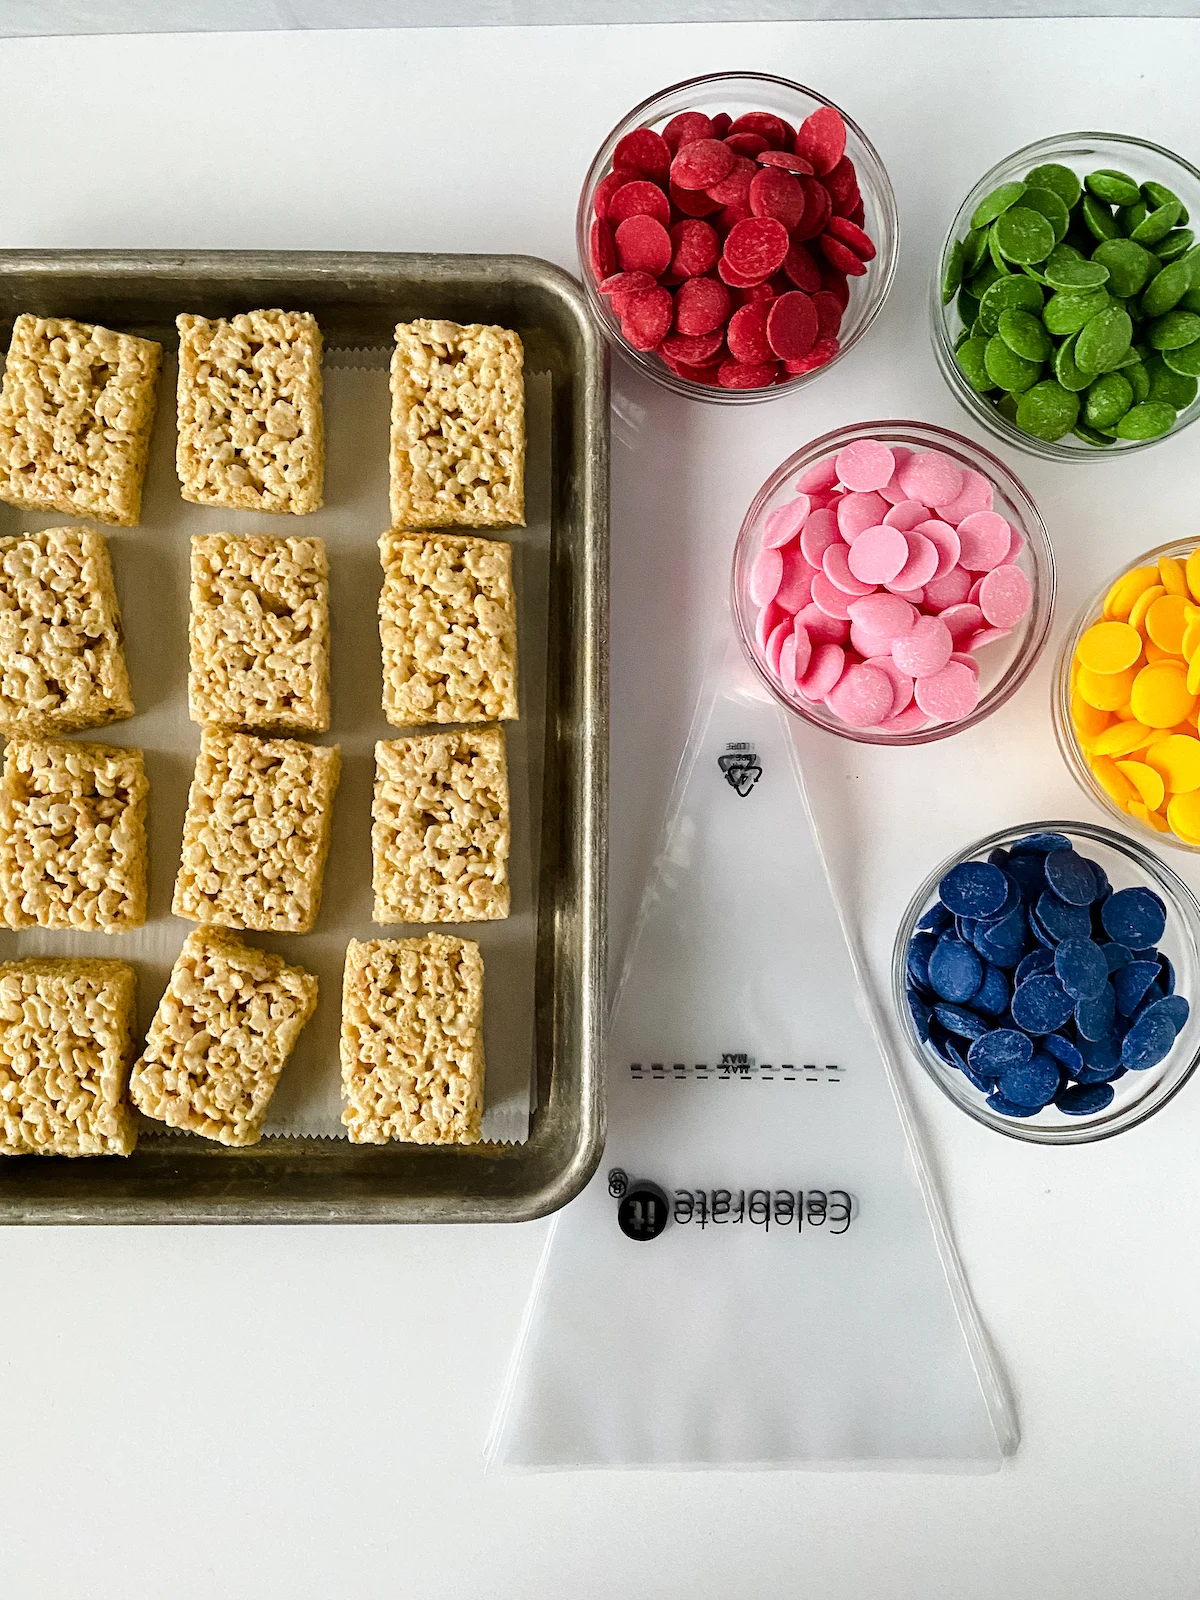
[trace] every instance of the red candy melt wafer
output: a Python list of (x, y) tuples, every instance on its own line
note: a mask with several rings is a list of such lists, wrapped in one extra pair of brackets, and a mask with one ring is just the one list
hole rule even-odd
[(671, 240), (666, 228), (652, 217), (642, 215), (630, 217), (616, 228), (614, 239), (617, 258), (622, 269), (628, 271), (643, 270), (657, 277), (668, 269), (673, 253)]
[(791, 174), (772, 167), (763, 167), (753, 178), (749, 186), (749, 203), (754, 216), (776, 218), (788, 232), (795, 228), (805, 214), (806, 202), (805, 192), (797, 178)]
[(820, 236), (832, 214), (832, 203), (827, 191), (817, 177), (797, 179), (805, 191), (805, 212), (800, 222), (793, 231), (793, 237), (798, 241), (803, 242)]
[(669, 231), (673, 252), (670, 264), (671, 273), (680, 278), (699, 276), (712, 270), (719, 259), (721, 248), (720, 240), (712, 225), (700, 219), (688, 218), (675, 223)]
[(645, 215), (653, 217), (665, 227), (669, 225), (671, 218), (670, 202), (661, 188), (648, 180), (634, 179), (622, 186), (612, 193), (608, 203), (607, 220), (615, 227), (632, 216)]
[(725, 177), (708, 188), (707, 193), (710, 199), (718, 203), (722, 208), (732, 205), (749, 205), (750, 185), (760, 169), (755, 162), (743, 156), (736, 156), (733, 165)]
[(627, 299), (621, 316), (622, 330), (627, 340), (634, 349), (644, 352), (655, 349), (670, 330), (673, 310), (671, 296), (666, 289), (657, 287), (652, 290), (630, 295)]
[(846, 129), (842, 117), (833, 107), (820, 107), (804, 120), (797, 131), (794, 147), (796, 153), (808, 159), (818, 175), (831, 173), (844, 155), (846, 140)]
[(781, 150), (767, 149), (759, 153), (755, 160), (761, 165), (775, 167), (797, 174), (813, 175), (812, 164), (803, 157)]
[(848, 219), (840, 216), (832, 216), (827, 224), (826, 232), (848, 248), (863, 262), (873, 260), (876, 253), (875, 246), (863, 229)]
[(790, 242), (787, 228), (776, 219), (768, 217), (752, 217), (735, 225), (730, 231), (725, 241), (723, 256), (732, 271), (749, 282), (765, 280), (781, 267), (786, 257)]
[(598, 279), (607, 278), (615, 272), (618, 264), (612, 231), (606, 222), (597, 217), (592, 224), (590, 235), (590, 262), (594, 276)]
[(770, 302), (766, 325), (767, 342), (776, 357), (783, 360), (796, 360), (808, 355), (815, 344), (818, 334), (818, 315), (809, 296), (797, 290), (776, 297)]
[(694, 111), (685, 111), (677, 115), (669, 121), (662, 131), (662, 137), (672, 154), (676, 153), (681, 145), (696, 140), (714, 138), (714, 124), (706, 114)]
[(614, 170), (624, 169), (657, 181), (665, 181), (671, 166), (671, 152), (663, 137), (651, 129), (644, 127), (633, 130), (621, 138), (614, 150), (613, 159)]
[(764, 138), (767, 144), (773, 148), (781, 150), (790, 147), (794, 140), (794, 135), (786, 122), (776, 114), (762, 111), (750, 111), (739, 116), (730, 126), (730, 134), (754, 133)]
[(774, 382), (778, 370), (777, 363), (751, 364), (735, 361), (724, 362), (718, 370), (717, 380), (720, 387), (737, 390), (764, 387)]
[(726, 177), (734, 165), (735, 153), (724, 141), (710, 138), (693, 141), (680, 147), (670, 165), (670, 178), (676, 187), (687, 190), (706, 190)]
[(768, 340), (767, 325), (772, 302), (760, 300), (748, 303), (733, 313), (728, 325), (726, 337), (731, 355), (738, 361), (746, 363), (772, 363), (777, 355)]
[(819, 246), (831, 264), (838, 270), (850, 276), (862, 276), (866, 271), (866, 265), (854, 251), (826, 231), (819, 238)]
[(694, 337), (677, 332), (668, 334), (662, 341), (658, 351), (663, 357), (694, 366), (703, 366), (709, 363), (722, 351), (725, 341), (724, 328), (718, 328), (712, 332)]
[(783, 271), (796, 288), (811, 296), (821, 292), (822, 284), (820, 271), (810, 251), (803, 244), (792, 241), (783, 264)]
[(706, 334), (723, 327), (730, 314), (731, 304), (729, 290), (721, 283), (709, 277), (688, 279), (676, 292), (674, 306), (674, 325), (680, 333), (691, 335)]

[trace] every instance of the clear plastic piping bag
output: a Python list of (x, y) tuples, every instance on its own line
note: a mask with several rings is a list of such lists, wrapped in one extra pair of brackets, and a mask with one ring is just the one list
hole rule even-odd
[(614, 1004), (609, 1041), (609, 1132), (605, 1156), (591, 1184), (553, 1223), (487, 1447), (491, 1463), (515, 1469), (777, 1467), (992, 1471), (1017, 1447), (1016, 1418), (963, 1278), (899, 1079), (840, 918), (814, 830), (786, 717), (730, 649), (703, 691)]

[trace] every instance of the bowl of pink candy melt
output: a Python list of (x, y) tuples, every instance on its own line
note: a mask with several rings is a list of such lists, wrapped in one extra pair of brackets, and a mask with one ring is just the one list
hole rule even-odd
[(994, 455), (949, 430), (904, 420), (852, 425), (813, 441), (782, 464), (755, 496), (740, 530), (733, 562), (732, 600), (736, 624), (747, 658), (774, 695), (797, 716), (842, 736), (869, 743), (914, 744), (940, 739), (978, 723), (1014, 694), (1031, 670), (1048, 637), (1055, 587), (1053, 556), (1041, 517), (1023, 486)]

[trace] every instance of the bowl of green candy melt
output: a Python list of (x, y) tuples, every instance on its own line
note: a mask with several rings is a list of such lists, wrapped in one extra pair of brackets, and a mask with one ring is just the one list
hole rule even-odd
[(1153, 143), (1117, 134), (1077, 133), (1044, 140), (1018, 151), (989, 171), (966, 198), (946, 238), (931, 294), (934, 349), (943, 375), (965, 408), (993, 433), (1044, 458), (1077, 460), (1146, 446), (1176, 433), (1200, 414), (1200, 244), (1190, 218), (1200, 230), (1200, 170)]

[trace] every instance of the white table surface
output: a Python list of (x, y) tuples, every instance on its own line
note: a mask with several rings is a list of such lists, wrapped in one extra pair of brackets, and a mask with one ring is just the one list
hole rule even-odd
[[(0, 1589), (6, 1600), (372, 1597), (804, 1596), (806, 1600), (1176, 1599), (1195, 1592), (1200, 1454), (1199, 1089), (1126, 1137), (1079, 1151), (1029, 1149), (978, 1129), (920, 1080), (914, 1089), (973, 1288), (1018, 1397), (1024, 1442), (1015, 1461), (991, 1478), (821, 1474), (484, 1475), (480, 1450), (545, 1228), (13, 1229), (0, 1233)], [(938, 238), (960, 196), (995, 158), (1041, 135), (1092, 125), (1140, 133), (1197, 158), (1200, 26), (1188, 22), (1065, 21), (760, 25), (33, 40), (0, 43), (0, 236), (4, 245), (488, 250), (532, 252), (572, 266), (576, 188), (599, 138), (626, 108), (660, 85), (702, 70), (759, 67), (817, 85), (863, 123), (889, 165), (903, 217), (902, 266), (890, 301), (867, 341), (806, 395), (730, 413), (673, 399), (614, 369), (612, 939), (618, 954), (638, 897), (705, 657), (723, 614), (729, 548), (747, 498), (782, 457), (811, 435), (856, 419), (909, 415), (973, 431), (937, 375), (926, 331), (925, 290)], [(1049, 731), (1049, 655), (1022, 693), (982, 731), (921, 751), (869, 755), (831, 739), (815, 797), (840, 877), (881, 977), (896, 916), (915, 880), (950, 846), (1013, 820), (1093, 813), (1062, 766)], [(1167, 537), (1200, 530), (1200, 429), (1142, 455), (1066, 468), (1006, 452), (1044, 512), (1061, 565), (1058, 637), (1077, 605), (1120, 561)]]

